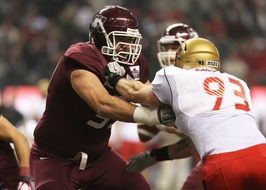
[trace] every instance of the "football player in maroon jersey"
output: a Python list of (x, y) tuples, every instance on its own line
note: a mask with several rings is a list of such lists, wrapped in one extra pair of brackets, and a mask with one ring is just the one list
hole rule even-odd
[(95, 15), (90, 24), (89, 35), (89, 42), (83, 42), (74, 44), (68, 48), (60, 60), (51, 78), (49, 86), (45, 111), (36, 128), (34, 134), (35, 142), (32, 147), (31, 152), (31, 170), (36, 181), (36, 188), (39, 190), (56, 190), (60, 189), (69, 190), (79, 189), (116, 190), (146, 190), (150, 189), (149, 185), (142, 175), (138, 173), (131, 173), (126, 171), (127, 162), (119, 155), (108, 146), (112, 123), (116, 120), (131, 122), (142, 122), (147, 119), (150, 120), (153, 118), (158, 121), (157, 111), (162, 111), (162, 109), (150, 110), (150, 113), (155, 117), (146, 117), (143, 121), (143, 107), (137, 107), (118, 97), (118, 93), (113, 89), (104, 75), (105, 67), (109, 61), (119, 63), (122, 67), (121, 73), (125, 78), (147, 82), (149, 74), (148, 65), (144, 57), (141, 52), (142, 45), (140, 44), (141, 36), (138, 29), (138, 23), (136, 18), (128, 9), (118, 6), (106, 6)]
[[(0, 109), (0, 189), (20, 190), (21, 189), (34, 190), (34, 179), (30, 176), (29, 167), (29, 159), (30, 149), (29, 144), (25, 136), (20, 132), (2, 115)], [(15, 148), (16, 156), (15, 155), (10, 143), (13, 143)], [(16, 161), (18, 157), (18, 162)]]

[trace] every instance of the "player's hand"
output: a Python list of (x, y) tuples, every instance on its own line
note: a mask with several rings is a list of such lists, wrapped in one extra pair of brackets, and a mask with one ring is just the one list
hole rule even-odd
[(166, 105), (161, 106), (158, 110), (158, 117), (161, 124), (172, 124), (174, 123), (176, 119), (175, 114), (171, 107), (172, 106)]
[(157, 129), (160, 129), (158, 130), (162, 131), (172, 134), (176, 134), (176, 135), (181, 137), (185, 135), (183, 133), (180, 129), (180, 128), (175, 127), (177, 126), (171, 125), (156, 125)]
[(30, 176), (20, 176), (19, 179), (18, 190), (35, 190), (35, 184), (34, 179)]
[(140, 172), (147, 168), (148, 167), (156, 163), (158, 163), (157, 162), (156, 158), (151, 156), (149, 151), (145, 152), (144, 152), (133, 157), (127, 167), (127, 171), (132, 172)]
[(125, 75), (125, 71), (124, 67), (120, 66), (117, 62), (109, 62), (105, 67), (105, 72), (104, 74), (106, 81), (105, 85), (110, 88), (113, 89), (114, 89), (118, 81)]

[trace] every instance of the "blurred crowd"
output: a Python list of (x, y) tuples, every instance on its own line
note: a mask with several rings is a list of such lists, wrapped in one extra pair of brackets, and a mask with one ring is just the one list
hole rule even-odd
[(266, 62), (266, 2), (263, 0), (219, 0), (215, 1), (211, 0), (181, 0), (177, 1), (169, 0), (161, 1), (157, 0), (113, 1), (101, 0), (97, 1), (87, 0), (52, 0), (48, 3), (45, 1), (37, 0), (33, 1), (29, 0), (0, 0), (0, 79), (2, 87), (11, 84), (35, 84), (38, 79), (51, 77), (50, 76), (55, 66), (62, 53), (67, 49), (69, 45), (75, 42), (88, 40), (88, 29), (89, 23), (94, 13), (107, 4), (118, 4), (127, 7), (133, 11), (139, 19), (139, 23), (143, 37), (143, 44), (144, 52), (148, 58), (151, 68), (151, 79), (159, 67), (156, 56), (157, 48), (157, 40), (160, 36), (163, 30), (169, 23), (180, 22), (186, 23), (193, 27), (203, 37), (208, 38), (215, 42), (221, 52), (221, 56), (224, 63), (224, 69), (234, 72), (242, 78), (247, 80), (250, 85), (265, 84)]
[[(251, 86), (266, 85), (266, 0), (260, 0), (172, 0), (96, 0), (51, 0), (47, 1), (39, 0), (0, 0), (0, 91), (9, 86), (28, 85), (35, 86), (40, 92), (39, 108), (35, 115), (31, 115), (27, 119), (29, 129), (31, 134), (45, 106), (45, 90), (47, 86), (49, 78), (62, 54), (72, 43), (88, 40), (88, 29), (91, 18), (97, 11), (106, 5), (113, 4), (121, 5), (128, 8), (134, 12), (138, 19), (141, 32), (143, 36), (142, 44), (144, 52), (150, 64), (151, 74), (150, 79), (152, 79), (155, 73), (160, 67), (157, 58), (157, 41), (167, 25), (178, 22), (186, 23), (195, 29), (201, 37), (207, 38), (213, 41), (220, 51), (222, 60), (222, 69), (227, 72), (231, 73), (246, 81)], [(12, 97), (10, 103), (5, 104), (7, 112), (11, 115), (8, 118), (16, 124), (26, 116), (18, 112), (21, 110), (15, 110)], [(20, 107), (35, 110), (28, 104)]]

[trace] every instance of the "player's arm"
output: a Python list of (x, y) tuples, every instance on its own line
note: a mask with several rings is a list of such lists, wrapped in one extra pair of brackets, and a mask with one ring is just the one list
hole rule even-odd
[[(77, 69), (71, 72), (70, 77), (71, 84), (76, 93), (96, 112), (100, 115), (111, 119), (129, 122), (146, 123), (150, 125), (161, 123), (169, 122), (169, 112), (163, 112), (168, 108), (164, 109), (152, 108), (147, 108), (140, 106), (136, 106), (129, 103), (117, 97), (110, 95), (96, 75), (89, 71), (80, 69)], [(166, 122), (164, 119), (164, 113), (168, 114), (167, 115)]]
[(121, 95), (131, 102), (140, 103), (141, 105), (152, 106), (158, 106), (162, 104), (153, 92), (150, 84), (148, 80), (145, 84), (139, 81), (131, 80), (126, 79), (122, 77), (124, 73), (123, 71), (123, 67), (121, 67), (118, 63), (114, 62), (109, 62), (105, 68), (105, 75), (106, 81), (109, 87), (116, 89), (119, 93)]
[(139, 154), (133, 157), (127, 167), (127, 170), (133, 172), (140, 172), (147, 168), (148, 167), (160, 161), (170, 160), (184, 158), (188, 157), (194, 154), (196, 150), (190, 138), (185, 136), (180, 140), (174, 144), (163, 147), (156, 149), (152, 149), (151, 151), (147, 151)]
[(11, 142), (13, 143), (15, 148), (16, 154), (18, 158), (20, 167), (25, 167), (29, 168), (29, 159), (30, 149), (29, 144), (26, 137), (9, 122), (5, 117), (0, 115), (0, 139), (2, 139), (6, 141)]
[(172, 160), (172, 159), (176, 159), (185, 158), (193, 155), (196, 151), (195, 147), (191, 139), (187, 136), (183, 136), (183, 138), (174, 144), (169, 146), (167, 149), (169, 158)]
[(91, 107), (92, 107), (94, 111), (101, 115), (105, 117), (111, 118), (115, 120), (119, 120), (124, 121), (133, 122), (133, 114), (136, 107), (129, 103), (120, 99), (120, 98), (110, 95), (96, 75), (91, 72), (82, 69), (78, 69), (71, 72), (70, 78), (72, 86), (77, 94)]
[(155, 95), (152, 90), (151, 86), (149, 83), (143, 84), (142, 82), (133, 80), (129, 80), (123, 78), (119, 80), (116, 85), (115, 88), (120, 94), (128, 100), (133, 102), (137, 102), (143, 105), (150, 106), (158, 106), (162, 104), (159, 100)]
[(25, 189), (34, 190), (35, 188), (35, 184), (33, 178), (30, 176), (29, 163), (30, 147), (27, 138), (8, 121), (5, 117), (0, 115), (0, 139), (13, 143), (15, 148), (16, 155), (18, 159), (19, 163), (20, 171), (19, 184), (18, 189)]

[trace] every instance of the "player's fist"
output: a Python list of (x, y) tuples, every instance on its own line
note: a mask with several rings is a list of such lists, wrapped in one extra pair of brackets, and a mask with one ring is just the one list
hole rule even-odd
[(110, 88), (113, 89), (114, 89), (118, 81), (125, 75), (125, 71), (124, 67), (120, 66), (117, 62), (110, 62), (105, 66), (105, 70), (104, 75), (106, 80), (105, 85)]
[(158, 117), (161, 124), (172, 124), (174, 123), (176, 119), (175, 114), (171, 107), (172, 106), (166, 105), (162, 105), (164, 106), (159, 107), (158, 111), (157, 114), (158, 112)]

